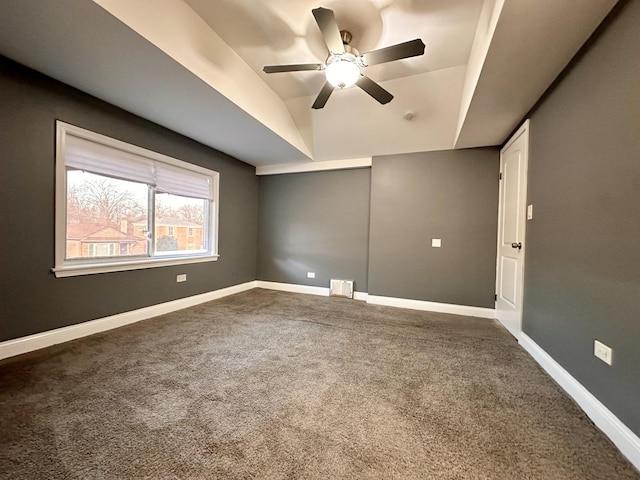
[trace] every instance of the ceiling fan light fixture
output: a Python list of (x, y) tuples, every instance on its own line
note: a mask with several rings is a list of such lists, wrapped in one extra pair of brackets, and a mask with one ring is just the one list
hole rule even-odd
[(356, 83), (361, 74), (360, 69), (355, 62), (355, 56), (347, 53), (343, 55), (333, 55), (327, 62), (325, 73), (327, 81), (333, 86), (341, 89), (350, 87)]
[(328, 59), (323, 63), (313, 63), (286, 65), (268, 65), (263, 68), (265, 73), (269, 73), (325, 70), (326, 81), (311, 107), (317, 110), (323, 108), (335, 88), (344, 89), (356, 85), (382, 105), (389, 103), (394, 96), (361, 72), (361, 68), (417, 56), (424, 54), (425, 44), (421, 39), (416, 39), (371, 51), (361, 54), (350, 45), (352, 34), (345, 30), (339, 30), (334, 13), (331, 9), (319, 7), (311, 10), (328, 51)]

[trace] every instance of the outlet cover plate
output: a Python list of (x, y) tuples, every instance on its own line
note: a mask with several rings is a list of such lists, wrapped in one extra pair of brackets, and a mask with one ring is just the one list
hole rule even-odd
[(612, 363), (612, 349), (606, 345), (596, 340), (594, 342), (594, 355), (609, 365), (613, 364)]

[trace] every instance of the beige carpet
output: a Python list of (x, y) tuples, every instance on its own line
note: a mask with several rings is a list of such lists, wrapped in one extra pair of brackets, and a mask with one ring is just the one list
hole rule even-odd
[(640, 479), (639, 475), (562, 391), (547, 377), (499, 324), (490, 320), (372, 306), (357, 301), (267, 291), (258, 289), (69, 343), (0, 362), (0, 478), (12, 479), (154, 478), (293, 479)]

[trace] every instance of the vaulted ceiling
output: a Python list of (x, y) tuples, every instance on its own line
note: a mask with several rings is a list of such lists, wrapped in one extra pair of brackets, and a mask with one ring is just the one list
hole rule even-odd
[[(501, 144), (615, 4), (614, 0), (109, 0), (0, 0), (0, 53), (8, 57), (127, 110), (259, 167), (281, 164), (358, 159), (385, 154), (439, 150)], [(366, 74), (395, 96), (389, 104), (381, 105), (357, 87), (335, 91), (322, 111), (310, 108), (325, 79), (322, 71), (264, 74), (263, 65), (324, 62), (328, 52), (310, 10), (320, 5), (333, 10), (340, 28), (351, 31), (354, 45), (361, 53), (420, 37), (427, 46), (424, 55), (366, 68)]]

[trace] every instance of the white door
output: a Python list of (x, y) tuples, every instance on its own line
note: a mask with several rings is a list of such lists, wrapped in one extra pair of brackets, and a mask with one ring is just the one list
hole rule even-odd
[(529, 121), (527, 120), (501, 150), (498, 227), (496, 295), (496, 318), (519, 340), (521, 330), (523, 299), (523, 294), (526, 209), (526, 190), (529, 134)]

